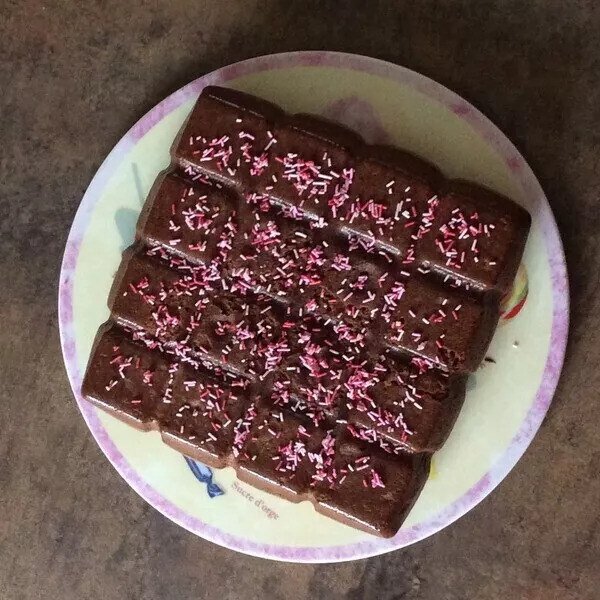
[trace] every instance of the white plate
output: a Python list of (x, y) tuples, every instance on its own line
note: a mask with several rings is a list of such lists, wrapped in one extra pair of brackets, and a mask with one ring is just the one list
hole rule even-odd
[[(307, 562), (328, 562), (355, 559), (386, 552), (425, 538), (451, 523), (481, 501), (510, 471), (533, 438), (549, 406), (561, 368), (568, 327), (568, 290), (562, 246), (551, 211), (537, 180), (519, 153), (494, 125), (464, 100), (435, 82), (401, 67), (365, 57), (327, 52), (299, 52), (262, 57), (231, 65), (194, 81), (157, 105), (122, 138), (97, 172), (82, 201), (69, 236), (61, 272), (59, 305), (62, 347), (69, 378), (83, 416), (103, 451), (125, 480), (155, 508), (190, 531), (229, 548), (269, 558)], [(370, 142), (392, 142), (435, 162), (448, 176), (468, 178), (514, 198), (531, 212), (533, 223), (517, 283), (489, 351), (496, 363), (488, 363), (471, 378), (464, 408), (446, 445), (434, 457), (431, 477), (401, 530), (393, 539), (379, 539), (318, 515), (308, 503), (292, 504), (238, 482), (232, 469), (213, 471), (184, 459), (161, 442), (158, 433), (140, 433), (83, 401), (80, 392), (81, 380), (97, 328), (108, 316), (106, 298), (123, 249), (133, 241), (135, 222), (155, 176), (169, 163), (168, 148), (202, 88), (209, 84), (219, 84), (251, 92), (278, 103), (290, 111), (311, 112), (331, 116), (355, 128)]]

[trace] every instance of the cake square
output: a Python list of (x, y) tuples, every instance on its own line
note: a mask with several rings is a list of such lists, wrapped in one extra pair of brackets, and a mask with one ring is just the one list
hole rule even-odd
[(218, 257), (222, 259), (226, 257), (231, 246), (231, 241), (239, 226), (239, 222), (235, 198), (225, 189), (207, 181), (191, 181), (169, 171), (158, 179), (138, 223), (137, 232), (139, 237), (152, 246), (163, 246), (193, 262), (206, 263)]
[(474, 370), (483, 358), (496, 326), (498, 314), (487, 301), (463, 294), (461, 290), (442, 285), (438, 282), (422, 275), (415, 275), (398, 284), (397, 293), (393, 302), (388, 304), (381, 314), (380, 324), (383, 338), (390, 347), (406, 353), (426, 359), (446, 370), (458, 372), (468, 372)]
[(252, 379), (263, 377), (265, 372), (275, 368), (289, 351), (285, 329), (282, 325), (282, 313), (269, 297), (249, 293), (244, 296), (223, 291), (219, 293), (211, 293), (191, 327), (185, 343), (201, 356), (233, 372), (243, 374)]
[(432, 363), (417, 358), (409, 360), (387, 354), (373, 365), (357, 366), (346, 384), (348, 401), (348, 429), (354, 437), (376, 444), (392, 452), (399, 448), (405, 448), (412, 452), (432, 452), (441, 447), (448, 435), (460, 410), (464, 397), (466, 377), (448, 374), (436, 369)]
[(414, 244), (422, 232), (422, 221), (429, 209), (429, 204), (436, 196), (435, 188), (442, 176), (435, 167), (409, 154), (387, 147), (372, 148), (369, 155), (356, 163), (353, 182), (349, 190), (349, 196), (345, 202), (333, 207), (328, 217), (336, 221), (350, 237), (358, 237), (354, 244), (360, 243), (367, 249), (376, 246), (378, 250), (398, 255), (403, 265), (410, 265), (415, 261)]
[(159, 420), (162, 436), (174, 447), (196, 459), (215, 467), (225, 466), (235, 438), (235, 424), (242, 417), (250, 402), (248, 391), (249, 380), (239, 377), (233, 378), (221, 370), (196, 369), (186, 363), (177, 363), (172, 368), (171, 376)]
[(505, 293), (515, 277), (531, 221), (529, 214), (517, 204), (498, 194), (480, 186), (462, 181), (453, 181), (446, 184), (433, 207), (432, 217), (428, 222), (429, 234), (419, 239), (415, 250), (420, 263), (443, 275), (452, 275), (461, 285)]
[(198, 274), (203, 272), (203, 267), (192, 267), (188, 270), (184, 268), (185, 262), (175, 259), (178, 265), (171, 269), (171, 263), (153, 257), (144, 249), (134, 245), (125, 252), (121, 266), (115, 278), (109, 299), (109, 306), (116, 321), (123, 325), (143, 331), (162, 342), (173, 342), (185, 336), (185, 328), (198, 312), (196, 300), (192, 300), (192, 290), (199, 291), (200, 286), (196, 283)]
[(254, 484), (258, 478), (263, 485), (289, 498), (298, 495), (306, 494), (311, 486), (327, 467), (335, 441), (333, 431), (315, 427), (308, 419), (290, 413), (278, 407), (270, 407), (259, 402), (239, 456), (240, 475)]
[(231, 259), (227, 264), (227, 275), (232, 281), (231, 290), (243, 293), (250, 290), (267, 294), (285, 302), (296, 293), (301, 285), (309, 280), (323, 250), (313, 241), (312, 232), (307, 224), (283, 218), (275, 211), (252, 210), (244, 222), (243, 229), (237, 237)]
[(147, 430), (154, 428), (162, 409), (162, 402), (170, 375), (171, 364), (163, 355), (135, 342), (122, 330), (114, 325), (101, 327), (96, 337), (82, 388), (82, 392), (85, 397), (117, 417), (138, 429)]
[(319, 505), (320, 512), (367, 532), (389, 537), (396, 533), (426, 481), (429, 470), (430, 455), (425, 453), (415, 454), (390, 454), (380, 449), (375, 449), (367, 442), (356, 439), (346, 431), (338, 437), (330, 480), (326, 478), (320, 483), (315, 491), (315, 498)]
[(272, 148), (272, 155), (264, 177), (255, 183), (256, 191), (269, 196), (279, 203), (295, 209), (310, 219), (320, 219), (320, 226), (325, 226), (326, 222), (322, 218), (327, 214), (328, 204), (346, 195), (353, 178), (353, 161), (349, 150), (360, 143), (360, 138), (342, 126), (314, 117), (296, 115), (287, 118), (277, 125), (274, 132), (275, 143)]
[(173, 154), (178, 163), (192, 175), (198, 171), (234, 186), (258, 176), (264, 171), (273, 138), (274, 121), (282, 115), (281, 110), (270, 103), (240, 92), (208, 86), (201, 94), (179, 137), (173, 145)]
[(280, 364), (268, 377), (267, 381), (271, 390), (271, 400), (275, 406), (308, 418), (316, 425), (322, 424), (333, 427), (340, 415), (340, 405), (344, 413), (344, 385), (353, 362), (359, 362), (362, 358), (364, 344), (356, 343), (350, 345), (341, 340), (337, 327), (312, 316), (306, 316), (295, 322), (289, 321), (288, 337), (290, 352), (284, 356)]

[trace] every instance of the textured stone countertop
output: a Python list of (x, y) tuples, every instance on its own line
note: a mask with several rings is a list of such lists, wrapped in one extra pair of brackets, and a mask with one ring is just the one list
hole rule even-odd
[[(0, 0), (0, 377), (0, 599), (74, 599), (272, 599), (575, 600), (600, 598), (600, 149), (600, 9), (596, 0), (506, 0), (332, 1), (278, 2), (274, 0), (169, 1)], [(116, 473), (90, 435), (72, 397), (62, 363), (57, 322), (57, 284), (62, 251), (79, 201), (100, 163), (124, 132), (154, 104), (192, 79), (234, 61), (268, 53), (303, 49), (330, 49), (374, 56), (412, 68), (442, 83), (472, 102), (498, 125), (525, 155), (547, 193), (565, 244), (571, 284), (572, 320), (566, 364), (551, 410), (527, 453), (496, 491), (470, 513), (435, 536), (405, 550), (354, 563), (314, 566), (277, 563), (236, 554), (187, 533), (146, 504)]]

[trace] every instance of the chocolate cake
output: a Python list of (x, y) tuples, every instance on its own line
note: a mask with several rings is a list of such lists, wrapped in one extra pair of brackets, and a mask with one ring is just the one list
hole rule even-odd
[(109, 298), (111, 318), (98, 332), (83, 384), (83, 396), (140, 430), (159, 429), (165, 442), (191, 457), (214, 467), (233, 466), (241, 479), (293, 501), (309, 499), (320, 513), (381, 536), (394, 536), (425, 483), (431, 454), (445, 442), (464, 400), (466, 376), (480, 364), (497, 323), (500, 298), (515, 276), (530, 225), (530, 215), (510, 200), (472, 183), (446, 180), (435, 166), (396, 148), (366, 145), (354, 131), (310, 115), (288, 115), (270, 103), (227, 88), (205, 88), (172, 148), (173, 165), (156, 181), (139, 220), (136, 243), (125, 252)]

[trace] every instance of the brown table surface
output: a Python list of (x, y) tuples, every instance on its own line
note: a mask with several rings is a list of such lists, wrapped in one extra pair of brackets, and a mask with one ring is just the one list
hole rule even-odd
[[(568, 600), (600, 598), (600, 339), (600, 157), (600, 11), (596, 0), (542, 0), (284, 1), (66, 1), (0, 0), (0, 545), (0, 599), (28, 599), (285, 599), (486, 599)], [(291, 565), (243, 556), (204, 541), (176, 526), (140, 499), (118, 475), (93, 441), (72, 398), (62, 361), (57, 322), (57, 286), (60, 261), (70, 224), (84, 191), (101, 162), (123, 133), (155, 103), (196, 77), (234, 61), (267, 53), (303, 49), (329, 49), (375, 56), (412, 68), (446, 85), (476, 105), (512, 139), (534, 169), (553, 207), (565, 245), (571, 282), (571, 334), (564, 371), (551, 410), (530, 449), (498, 489), (470, 513), (440, 533), (408, 549), (372, 559), (337, 565)]]

